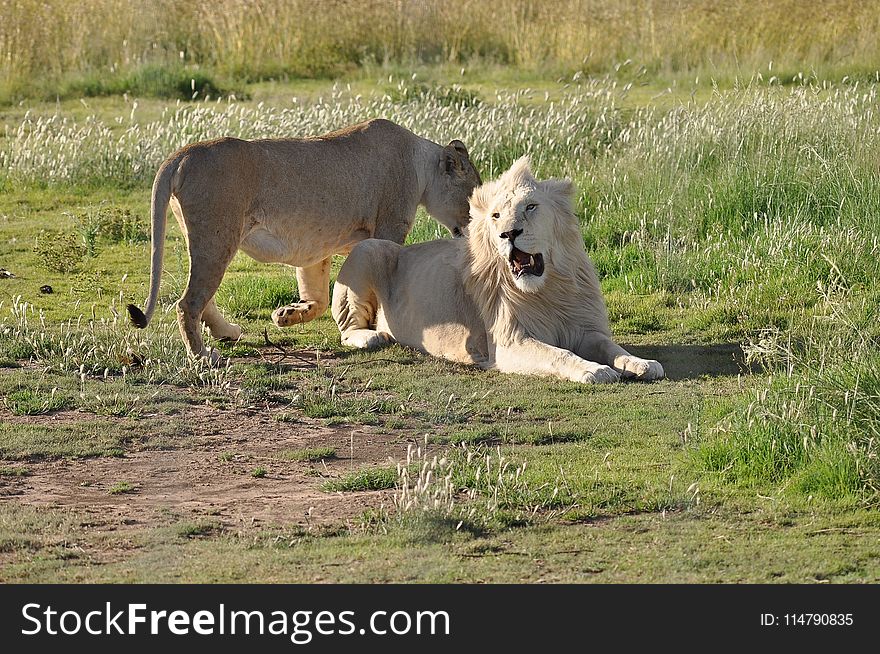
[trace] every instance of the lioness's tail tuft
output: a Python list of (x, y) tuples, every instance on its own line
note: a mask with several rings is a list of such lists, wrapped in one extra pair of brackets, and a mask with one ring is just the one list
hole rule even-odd
[(128, 304), (127, 309), (130, 319), (135, 326), (141, 329), (145, 328), (148, 323), (146, 316), (138, 307), (133, 304)]

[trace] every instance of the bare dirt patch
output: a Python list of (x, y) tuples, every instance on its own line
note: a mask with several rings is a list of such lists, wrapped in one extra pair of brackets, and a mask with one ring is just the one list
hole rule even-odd
[[(96, 528), (108, 530), (145, 527), (186, 520), (228, 528), (236, 526), (337, 526), (357, 521), (366, 509), (391, 505), (390, 491), (331, 493), (321, 490), (322, 483), (366, 466), (389, 465), (404, 458), (412, 434), (383, 434), (379, 428), (359, 426), (325, 426), (313, 421), (279, 422), (270, 415), (197, 406), (174, 418), (187, 425), (195, 435), (183, 449), (136, 450), (119, 457), (71, 458), (43, 461), (0, 461), (0, 466), (26, 467), (29, 475), (0, 477), (0, 501), (49, 508), (71, 509), (93, 521)], [(334, 448), (337, 456), (317, 462), (287, 461), (283, 453), (304, 448)], [(66, 412), (54, 420), (87, 419), (89, 415)], [(30, 422), (50, 421), (52, 416), (27, 417)]]

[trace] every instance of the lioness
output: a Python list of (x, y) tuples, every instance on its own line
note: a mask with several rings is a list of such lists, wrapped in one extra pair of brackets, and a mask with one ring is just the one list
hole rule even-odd
[(554, 376), (579, 382), (614, 382), (622, 376), (651, 381), (664, 376), (661, 363), (632, 356), (612, 340), (605, 306), (594, 267), (585, 252), (582, 234), (572, 207), (573, 186), (569, 180), (536, 181), (530, 171), (528, 157), (523, 157), (498, 179), (476, 189), (470, 201), (471, 221), (466, 239), (440, 240), (404, 247), (388, 241), (370, 239), (357, 244), (342, 267), (333, 292), (332, 314), (339, 327), (344, 345), (371, 349), (393, 340), (438, 357), (512, 373)]
[(180, 331), (191, 355), (217, 358), (203, 346), (199, 320), (205, 322), (214, 338), (236, 340), (242, 332), (239, 326), (226, 322), (213, 301), (227, 267), (239, 248), (260, 262), (277, 262), (296, 267), (300, 302), (276, 309), (271, 317), (277, 326), (288, 326), (310, 321), (324, 313), (329, 303), (329, 271), (332, 254), (347, 254), (357, 242), (374, 237), (402, 243), (411, 228), (419, 205), (456, 235), (468, 222), (468, 196), (481, 181), (464, 144), (455, 139), (445, 147), (426, 140), (387, 120), (376, 119), (315, 138), (248, 140), (229, 138), (191, 144), (172, 154), (159, 168), (152, 189), (152, 245), (150, 287), (145, 312), (128, 304), (129, 315), (136, 327), (145, 328), (157, 306), (163, 256), (167, 209), (169, 202), (187, 241), (190, 267), (188, 282), (176, 308)]

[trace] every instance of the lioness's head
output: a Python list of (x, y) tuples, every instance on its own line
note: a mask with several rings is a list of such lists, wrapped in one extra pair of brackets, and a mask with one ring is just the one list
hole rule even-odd
[(425, 205), (429, 214), (448, 229), (455, 236), (459, 236), (468, 224), (470, 219), (468, 200), (474, 189), (481, 184), (481, 178), (472, 163), (465, 145), (460, 140), (454, 140), (442, 148), (433, 180), (429, 180), (425, 195)]
[(537, 293), (545, 284), (549, 274), (570, 275), (575, 264), (572, 259), (573, 242), (583, 252), (583, 243), (572, 207), (573, 186), (570, 180), (536, 180), (530, 171), (528, 156), (519, 159), (499, 178), (476, 189), (471, 198), (470, 249), (483, 266), (492, 266), (500, 277), (500, 281), (507, 280), (526, 293)]

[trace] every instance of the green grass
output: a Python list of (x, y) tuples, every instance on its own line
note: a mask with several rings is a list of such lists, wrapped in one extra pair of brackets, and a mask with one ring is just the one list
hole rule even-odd
[[(875, 180), (880, 142), (875, 126), (876, 82), (821, 78), (790, 84), (756, 78), (738, 85), (723, 77), (715, 91), (664, 90), (648, 72), (626, 91), (621, 76), (556, 80), (527, 70), (466, 73), (461, 81), (440, 65), (416, 80), (332, 91), (319, 83), (258, 85), (253, 95), (267, 103), (190, 104), (163, 112), (163, 104), (107, 99), (4, 111), (9, 130), (0, 142), (0, 259), (17, 277), (0, 280), (0, 362), (0, 395), (8, 418), (0, 422), (0, 454), (5, 464), (69, 457), (117, 456), (152, 448), (214, 447), (218, 434), (188, 426), (199, 406), (266, 418), (263, 426), (293, 437), (319, 429), (323, 436), (383, 440), (396, 457), (412, 441), (445, 460), (410, 511), (400, 516), (392, 503), (341, 528), (262, 525), (243, 530), (201, 527), (197, 515), (129, 534), (136, 550), (129, 560), (74, 559), (65, 542), (84, 542), (91, 553), (108, 547), (73, 519), (9, 502), (0, 513), (0, 550), (12, 553), (5, 579), (137, 581), (156, 561), (173, 560), (167, 579), (207, 580), (600, 581), (876, 581), (880, 418), (879, 190)], [(144, 239), (150, 180), (158, 164), (180, 141), (232, 133), (247, 137), (314, 134), (373, 115), (386, 115), (432, 140), (464, 139), (485, 180), (528, 151), (539, 177), (566, 175), (575, 181), (584, 242), (599, 271), (615, 336), (634, 352), (662, 361), (669, 377), (660, 383), (597, 387), (474, 370), (393, 346), (372, 354), (345, 350), (329, 315), (299, 328), (279, 331), (269, 323), (271, 310), (297, 297), (294, 271), (235, 256), (217, 301), (246, 331), (238, 344), (216, 344), (237, 362), (218, 371), (186, 359), (171, 308), (187, 278), (186, 252), (177, 226), (170, 220), (160, 310), (148, 331), (134, 331), (116, 317), (126, 302), (143, 303), (148, 277), (149, 246)], [(395, 466), (372, 466), (342, 474), (335, 449), (297, 442), (273, 455), (281, 475), (304, 468), (281, 463), (326, 461), (333, 479), (307, 478), (317, 490), (352, 493), (382, 489), (403, 493)], [(218, 461), (233, 467), (251, 459), (244, 445), (225, 440)], [(420, 211), (410, 242), (445, 236), (442, 229)], [(320, 564), (330, 556), (357, 561), (328, 573)], [(449, 478), (453, 505), (431, 503)], [(260, 459), (237, 471), (248, 476), (265, 469)], [(522, 565), (525, 555), (546, 561), (542, 570)]]
[[(880, 413), (880, 359), (874, 350), (866, 350), (860, 363), (836, 361), (818, 365), (804, 377), (776, 379), (768, 388), (757, 392), (754, 400), (724, 428), (722, 437), (708, 440), (695, 453), (696, 462), (710, 473), (730, 483), (755, 486), (776, 486), (782, 494), (815, 497), (857, 504), (865, 500), (866, 486), (871, 487), (877, 478), (878, 468), (874, 447)], [(811, 401), (818, 392), (821, 398), (819, 402)]]
[[(303, 0), (268, 0), (260, 12), (243, 12), (233, 0), (217, 1), (197, 14), (187, 7), (171, 9), (156, 0), (140, 4), (137, 11), (118, 13), (110, 0), (87, 0), (78, 11), (65, 2), (26, 0), (8, 9), (0, 34), (8, 55), (0, 66), (0, 100), (10, 103), (25, 97), (46, 99), (119, 94), (188, 99), (240, 94), (249, 82), (323, 78), (354, 80), (387, 77), (389, 72), (438, 67), (447, 88), (450, 81), (486, 83), (486, 76), (532, 85), (574, 74), (613, 74), (621, 85), (655, 83), (647, 98), (698, 80), (710, 91), (713, 77), (727, 83), (757, 75), (786, 84), (804, 77), (870, 79), (880, 66), (877, 14), (869, 4), (846, 0), (827, 2), (820, 17), (798, 0), (775, 0), (760, 4), (739, 0), (721, 4), (708, 0), (645, 3), (641, 0), (555, 0), (539, 3), (511, 0), (487, 3), (476, 0), (435, 0), (398, 6), (392, 3), (374, 3), (367, 7), (343, 4), (320, 12)], [(402, 102), (417, 99), (435, 80), (429, 80), (395, 97)], [(471, 89), (454, 93), (453, 100), (471, 99)], [(809, 29), (791, 31), (791, 24), (808, 25)], [(100, 14), (101, 22), (85, 19)], [(39, 41), (45, 48), (30, 47)]]
[(287, 450), (280, 452), (275, 456), (286, 461), (303, 462), (319, 462), (326, 459), (332, 459), (336, 458), (336, 449), (332, 447), (316, 447), (314, 448), (306, 448), (295, 450)]
[(397, 469), (390, 468), (370, 468), (352, 472), (340, 478), (327, 481), (322, 485), (322, 489), (327, 492), (344, 492), (384, 490), (393, 488), (397, 482)]
[(99, 421), (80, 421), (71, 424), (45, 425), (22, 423), (0, 423), (0, 457), (11, 460), (24, 460), (34, 458), (77, 457), (96, 456), (120, 456), (123, 452), (127, 429), (125, 425), (107, 420)]
[[(35, 510), (7, 503), (0, 507), (0, 551), (16, 557), (0, 569), (0, 580), (7, 582), (178, 582), (182, 579), (203, 583), (242, 582), (258, 578), (267, 582), (315, 582), (328, 580), (327, 561), (343, 562), (329, 572), (337, 582), (390, 582), (627, 583), (637, 579), (643, 583), (877, 583), (880, 579), (880, 558), (874, 537), (880, 527), (875, 511), (859, 510), (846, 515), (790, 516), (766, 505), (753, 512), (714, 511), (708, 514), (693, 511), (624, 515), (598, 524), (540, 525), (485, 534), (435, 526), (415, 532), (410, 528), (394, 528), (383, 534), (305, 535), (300, 531), (256, 530), (227, 534), (204, 522), (185, 522), (139, 534), (123, 533), (98, 534), (81, 525), (83, 518), (72, 512)], [(97, 558), (112, 545), (128, 548), (133, 537), (138, 548), (112, 558)]]
[(122, 481), (114, 484), (108, 489), (107, 493), (111, 495), (117, 495), (131, 493), (135, 491), (135, 487), (130, 483), (126, 481)]
[(178, 538), (187, 539), (194, 539), (209, 536), (218, 529), (218, 525), (212, 522), (184, 522), (174, 525), (173, 532)]
[(248, 317), (266, 320), (271, 317), (271, 311), (275, 308), (289, 304), (298, 299), (296, 278), (293, 270), (286, 272), (277, 268), (271, 275), (232, 275), (222, 284), (217, 296), (218, 306), (222, 306), (225, 314), (231, 318)]
[(383, 407), (382, 403), (372, 399), (339, 398), (315, 396), (306, 398), (303, 402), (302, 407), (303, 414), (312, 418), (326, 419), (327, 424), (348, 424), (352, 422), (362, 424), (378, 424), (377, 414), (387, 412), (389, 408)]
[(7, 407), (16, 415), (32, 415), (45, 414), (65, 408), (68, 401), (63, 397), (57, 396), (52, 392), (48, 393), (29, 389), (23, 389), (11, 392), (5, 397)]
[[(102, 75), (91, 72), (66, 75), (54, 89), (55, 97), (91, 97), (126, 94), (138, 97), (145, 96), (166, 99), (189, 100), (211, 98), (217, 99), (232, 96), (246, 98), (247, 94), (240, 85), (223, 80), (213, 72), (185, 66), (161, 64), (147, 64), (114, 74)], [(49, 101), (53, 97), (44, 90), (41, 94)]]
[(26, 467), (22, 466), (4, 466), (0, 468), (0, 477), (25, 477), (31, 474), (30, 470)]
[(75, 409), (81, 414), (123, 417), (128, 416), (135, 417), (143, 415), (143, 404), (148, 396), (151, 411), (158, 414), (171, 415), (184, 410), (194, 402), (198, 402), (199, 393), (192, 394), (169, 387), (150, 388), (144, 384), (144, 379), (134, 375), (112, 374), (107, 368), (96, 375), (84, 377), (61, 370), (34, 375), (12, 369), (0, 371), (0, 394), (3, 398), (3, 404), (15, 415), (42, 415), (66, 409)]

